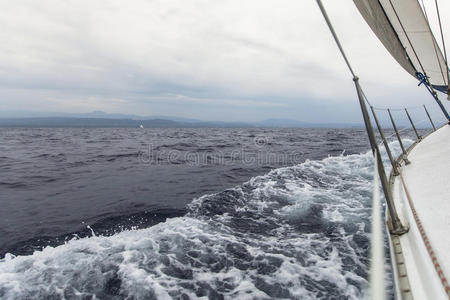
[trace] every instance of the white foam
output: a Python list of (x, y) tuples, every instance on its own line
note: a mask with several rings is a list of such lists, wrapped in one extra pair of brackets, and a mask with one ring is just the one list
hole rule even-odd
[[(227, 298), (249, 299), (271, 297), (288, 292), (291, 297), (305, 299), (327, 298), (327, 292), (351, 299), (359, 299), (364, 296), (367, 282), (363, 273), (367, 262), (363, 249), (359, 249), (353, 240), (355, 234), (367, 237), (368, 204), (370, 199), (372, 158), (371, 153), (355, 155), (331, 157), (318, 161), (309, 161), (293, 167), (277, 169), (263, 176), (256, 177), (235, 190), (239, 198), (233, 205), (233, 211), (208, 217), (201, 214), (199, 210), (206, 201), (214, 200), (214, 194), (195, 199), (190, 206), (192, 211), (188, 216), (171, 219), (147, 229), (126, 231), (109, 237), (96, 236), (70, 241), (58, 247), (47, 247), (28, 256), (7, 255), (0, 262), (0, 299), (54, 296), (70, 298), (91, 295), (100, 298), (109, 298), (116, 294), (121, 298), (128, 297), (143, 299), (154, 297), (168, 299), (184, 294), (192, 298), (205, 297), (215, 291), (221, 293)], [(310, 211), (317, 204), (322, 210), (320, 221), (337, 225), (331, 236), (321, 232), (313, 233), (301, 233), (291, 221), (297, 218), (307, 218)], [(276, 228), (263, 235), (233, 227), (234, 211), (238, 215), (250, 212), (260, 224), (277, 224)], [(110, 285), (121, 291), (111, 291)], [(356, 273), (352, 267), (361, 269)]]

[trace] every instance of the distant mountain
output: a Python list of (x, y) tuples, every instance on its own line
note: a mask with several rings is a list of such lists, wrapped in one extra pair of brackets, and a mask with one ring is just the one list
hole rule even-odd
[(138, 128), (141, 124), (145, 127), (155, 127), (162, 128), (177, 127), (177, 122), (166, 120), (161, 120), (157, 119), (153, 120), (142, 120), (102, 118), (75, 118), (53, 117), (49, 117), (45, 118), (24, 118), (4, 119), (0, 119), (0, 127), (16, 127), (47, 128), (51, 127), (66, 128)]
[(149, 116), (142, 119), (161, 119), (174, 121), (178, 122), (191, 123), (196, 123), (207, 122), (195, 119), (179, 117), (169, 116), (163, 116), (157, 115), (155, 116)]
[(153, 116), (143, 116), (130, 114), (108, 113), (101, 111), (96, 111), (85, 113), (72, 113), (50, 112), (35, 112), (19, 111), (21, 112), (13, 111), (0, 111), (0, 119), (2, 118), (13, 119), (17, 118), (21, 119), (26, 118), (82, 118), (105, 119), (120, 119), (143, 120), (152, 120), (157, 119), (173, 121), (180, 122), (186, 122), (190, 123), (203, 122), (195, 119), (188, 118), (169, 116), (161, 116), (157, 115)]
[(193, 121), (179, 122), (170, 120), (160, 119), (139, 120), (129, 119), (101, 118), (89, 118), (85, 117), (81, 118), (53, 117), (47, 117), (43, 118), (0, 118), (0, 127), (7, 128), (27, 127), (34, 128), (88, 128), (138, 128), (141, 124), (145, 128), (204, 128), (208, 127), (219, 128), (233, 127), (231, 128), (246, 127), (254, 127), (254, 125), (246, 123), (220, 122), (209, 122)]
[(261, 127), (276, 128), (338, 128), (361, 127), (361, 124), (343, 123), (310, 123), (289, 119), (269, 119), (257, 122), (237, 122), (215, 121), (204, 121), (188, 118), (169, 116), (144, 116), (113, 113), (108, 113), (101, 111), (95, 111), (87, 113), (29, 112), (23, 111), (19, 112), (9, 111), (11, 112), (0, 111), (0, 127), (103, 127), (115, 127), (136, 128), (142, 125), (148, 128), (190, 128), (213, 127), (224, 128), (228, 127), (233, 128)]
[(310, 125), (308, 124), (310, 123), (302, 122), (297, 120), (285, 119), (270, 119), (255, 123), (262, 127), (302, 127)]
[(261, 127), (287, 128), (352, 128), (356, 127), (357, 128), (362, 127), (362, 124), (352, 123), (312, 123), (304, 122), (296, 120), (288, 119), (269, 119), (263, 121), (254, 123), (256, 126)]
[[(156, 118), (150, 119), (112, 118), (90, 117), (34, 117), (32, 118), (0, 118), (0, 127), (7, 128), (21, 127), (42, 128), (54, 127), (69, 128), (137, 128), (141, 125), (146, 128), (239, 128), (260, 127), (283, 128), (338, 128), (361, 127), (361, 124), (337, 124), (307, 123), (294, 120), (274, 119), (251, 123), (241, 122), (230, 122), (212, 121), (208, 122), (189, 119), (179, 118), (180, 121)], [(97, 113), (92, 113), (97, 116)]]

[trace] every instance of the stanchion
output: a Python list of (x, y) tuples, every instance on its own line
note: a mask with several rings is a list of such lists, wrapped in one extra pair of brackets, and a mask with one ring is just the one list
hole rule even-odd
[(410, 115), (407, 109), (406, 108), (404, 109), (409, 120), (414, 131), (416, 135), (418, 140), (421, 140), (422, 138), (418, 133), (416, 128)]
[(391, 163), (393, 170), (393, 175), (398, 177), (399, 173), (397, 169), (396, 163), (393, 157), (389, 147), (388, 143), (386, 139), (382, 128), (379, 122), (373, 106), (370, 107), (373, 115), (379, 132), (385, 148)]
[(434, 131), (436, 131), (436, 128), (427, 109), (425, 105), (423, 105), (425, 111), (432, 126)]
[(399, 133), (396, 125), (391, 113), (390, 109), (387, 109), (389, 116), (398, 140), (400, 146), (403, 154), (403, 160), (404, 160), (406, 164), (410, 164), (410, 162), (407, 157), (407, 153), (402, 142), (401, 137)]

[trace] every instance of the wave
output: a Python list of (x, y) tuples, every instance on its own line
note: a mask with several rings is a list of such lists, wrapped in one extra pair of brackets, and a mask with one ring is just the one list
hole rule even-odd
[(361, 299), (367, 296), (367, 275), (369, 243), (369, 227), (373, 158), (369, 152), (364, 154), (344, 155), (306, 162), (292, 167), (276, 169), (263, 176), (258, 176), (239, 186), (219, 193), (202, 196), (191, 203), (185, 216), (172, 218), (147, 229), (129, 230), (109, 236), (95, 236), (67, 241), (64, 245), (53, 247), (49, 246), (28, 256), (14, 256), (8, 253), (0, 263), (0, 298), (5, 299), (55, 297), (59, 298), (140, 299), (190, 299), (202, 297), (213, 299), (265, 299), (269, 298), (334, 299)]

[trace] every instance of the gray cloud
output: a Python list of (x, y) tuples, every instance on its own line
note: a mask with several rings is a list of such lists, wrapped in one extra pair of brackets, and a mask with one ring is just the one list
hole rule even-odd
[[(239, 120), (287, 117), (315, 121), (338, 121), (359, 120), (353, 85), (314, 1), (285, 0), (281, 1), (231, 0), (225, 1), (137, 0), (130, 3), (117, 0), (93, 1), (84, 0), (60, 1), (46, 0), (40, 1), (0, 1), (0, 110), (65, 111), (69, 112), (99, 110), (127, 113), (174, 115), (207, 119)], [(372, 34), (350, 1), (324, 1), (371, 100), (379, 105), (411, 105), (430, 101), (424, 91), (397, 65)], [(442, 3), (442, 11), (450, 10), (450, 4)]]

